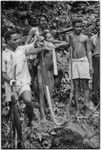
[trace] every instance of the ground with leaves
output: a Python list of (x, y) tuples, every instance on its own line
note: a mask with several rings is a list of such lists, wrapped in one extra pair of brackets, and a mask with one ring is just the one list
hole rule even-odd
[[(54, 111), (58, 121), (62, 122), (63, 120), (68, 122), (63, 126), (56, 126), (52, 121), (50, 115), (50, 111), (47, 105), (46, 114), (47, 121), (45, 122), (40, 120), (39, 105), (38, 100), (34, 99), (33, 103), (34, 109), (33, 107), (34, 114), (35, 112), (36, 119), (33, 123), (32, 127), (27, 127), (27, 122), (24, 114), (22, 110), (24, 106), (23, 102), (20, 107), (21, 107), (22, 114), (21, 119), (22, 119), (23, 135), (23, 139), (25, 148), (73, 148), (71, 149), (78, 148), (99, 148), (99, 127), (100, 129), (99, 120), (100, 120), (99, 107), (96, 108), (95, 112), (92, 112), (85, 107), (85, 104), (82, 108), (83, 100), (82, 95), (80, 100), (81, 108), (81, 112), (80, 116), (75, 116), (76, 110), (75, 100), (73, 99), (70, 110), (70, 115), (71, 113), (69, 120), (66, 116), (66, 106), (69, 100), (70, 88), (70, 82), (68, 77), (69, 73), (68, 69), (69, 67), (67, 59), (69, 63), (69, 55), (59, 52), (59, 58), (61, 63), (58, 63), (58, 67), (62, 72), (62, 78), (60, 86), (56, 88), (53, 95), (54, 107)], [(74, 18), (79, 17), (83, 20), (84, 25), (83, 32), (90, 37), (96, 33), (95, 27), (95, 23), (99, 16), (99, 6), (100, 6), (99, 2), (85, 1), (87, 2), (72, 2), (74, 1), (66, 2), (40, 2), (42, 1), (36, 2), (22, 2), (1, 2), (2, 26), (2, 49), (4, 50), (7, 45), (6, 44), (3, 37), (5, 32), (9, 29), (15, 29), (19, 30), (23, 37), (22, 43), (24, 43), (28, 32), (31, 26), (36, 26), (38, 22), (38, 16), (41, 12), (47, 14), (51, 28), (53, 25), (54, 20), (58, 20), (57, 30), (65, 29), (71, 27), (71, 23)], [(2, 148), (11, 148), (10, 141), (10, 135), (8, 135), (9, 131), (9, 123), (6, 123), (6, 120), (2, 117)], [(5, 109), (5, 94), (2, 94), (2, 115), (6, 115), (8, 108)], [(92, 99), (92, 84), (90, 81), (90, 96)], [(66, 37), (63, 35), (59, 35), (59, 37), (55, 37), (63, 40)]]
[[(67, 123), (62, 126), (57, 126), (51, 119), (49, 108), (47, 106), (46, 113), (46, 117), (47, 121), (40, 120), (39, 104), (37, 99), (34, 99), (33, 106), (33, 110), (36, 117), (36, 120), (34, 120), (31, 127), (27, 127), (27, 119), (25, 115), (24, 110), (25, 106), (23, 102), (20, 105), (21, 118), (22, 122), (23, 135), (23, 139), (24, 147), (27, 148), (77, 148), (99, 148), (99, 139), (100, 133), (99, 135), (100, 120), (99, 115), (100, 117), (99, 110), (97, 108), (95, 112), (92, 112), (85, 107), (82, 108), (80, 116), (75, 116), (76, 112), (76, 108), (75, 103), (72, 102), (70, 110), (71, 115), (69, 119), (66, 116), (66, 105), (68, 102), (68, 92), (63, 93), (62, 91), (58, 91), (58, 93), (55, 93), (53, 100), (54, 100), (54, 110), (56, 117), (59, 122), (62, 122), (67, 121), (65, 122)], [(10, 139), (11, 141), (10, 127), (8, 123), (3, 119), (2, 122), (2, 147), (5, 148), (11, 148), (12, 144), (11, 146)], [(6, 140), (5, 142), (5, 138), (6, 136)]]

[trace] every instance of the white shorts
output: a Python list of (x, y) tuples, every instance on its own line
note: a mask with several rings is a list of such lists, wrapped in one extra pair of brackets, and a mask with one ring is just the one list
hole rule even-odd
[[(23, 84), (25, 85), (17, 86), (13, 89), (16, 89), (14, 91), (16, 98), (17, 100), (18, 98), (23, 92), (27, 90), (27, 91), (31, 91), (30, 86), (30, 84)], [(4, 84), (5, 88), (5, 94), (6, 98), (5, 99), (6, 102), (10, 102), (11, 101), (11, 97), (12, 93), (10, 85), (7, 83)]]
[[(91, 79), (89, 69), (89, 63), (87, 57), (82, 57), (84, 58), (77, 59), (73, 59), (72, 62), (72, 73), (73, 79), (79, 79), (77, 78), (86, 79)], [(71, 77), (71, 67), (70, 69), (70, 79)]]

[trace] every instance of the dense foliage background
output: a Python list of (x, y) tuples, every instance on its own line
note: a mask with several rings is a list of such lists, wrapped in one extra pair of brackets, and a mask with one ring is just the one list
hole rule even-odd
[[(53, 27), (54, 19), (58, 24), (55, 30), (62, 30), (72, 26), (72, 20), (78, 17), (82, 19), (84, 24), (83, 28), (83, 32), (90, 37), (96, 33), (95, 24), (96, 20), (100, 18), (100, 1), (36, 1), (1, 1), (1, 19), (2, 27), (1, 31), (2, 35), (2, 49), (4, 50), (6, 46), (4, 39), (4, 34), (7, 30), (12, 29), (16, 29), (20, 31), (25, 38), (31, 26), (36, 26), (38, 23), (38, 16), (45, 13), (49, 20), (50, 27)], [(75, 104), (71, 109), (72, 115), (74, 115), (67, 125), (64, 128), (55, 126), (53, 122), (50, 121), (46, 123), (39, 121), (39, 113), (37, 105), (37, 99), (34, 102), (34, 111), (36, 116), (38, 120), (34, 122), (32, 128), (28, 128), (24, 121), (22, 125), (23, 127), (24, 143), (25, 148), (74, 148), (72, 149), (78, 148), (82, 149), (83, 148), (99, 148), (99, 127), (100, 129), (99, 120), (100, 115), (98, 110), (94, 113), (89, 111), (85, 114), (85, 118), (75, 118)], [(61, 86), (57, 91), (54, 96), (54, 109), (57, 115), (58, 116), (63, 119), (65, 112), (65, 106), (69, 99), (70, 90), (70, 86), (68, 78), (68, 70), (67, 55), (59, 53), (61, 63), (59, 67), (63, 70)], [(9, 136), (5, 136), (9, 131), (8, 125), (3, 120), (2, 123), (3, 124), (2, 129), (2, 148), (10, 148), (11, 144), (8, 142), (11, 137)], [(5, 94), (2, 94), (2, 106), (5, 99)], [(47, 118), (51, 116), (47, 108)], [(1, 112), (4, 116), (5, 110)], [(5, 130), (5, 124), (8, 127)], [(5, 106), (1, 107), (5, 109)], [(92, 90), (89, 94), (91, 95)]]
[(1, 9), (2, 15), (2, 35), (7, 29), (8, 28), (16, 28), (20, 30), (24, 35), (27, 34), (27, 33), (29, 29), (29, 24), (32, 25), (36, 25), (38, 22), (38, 15), (43, 13), (47, 15), (51, 26), (53, 22), (53, 20), (58, 20), (58, 27), (59, 29), (63, 27), (65, 28), (69, 26), (71, 26), (71, 22), (74, 18), (79, 17), (83, 19), (84, 25), (85, 33), (90, 35), (94, 30), (92, 32), (92, 28), (94, 28), (94, 24), (97, 18), (98, 19), (100, 15), (99, 11), (100, 9), (100, 2), (98, 1), (74, 1), (76, 2), (70, 1), (63, 1), (65, 2), (59, 1), (17, 1), (3, 1), (2, 0), (1, 5), (2, 11)]

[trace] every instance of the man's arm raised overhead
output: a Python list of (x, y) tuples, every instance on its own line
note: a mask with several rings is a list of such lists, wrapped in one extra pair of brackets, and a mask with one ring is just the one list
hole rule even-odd
[(34, 35), (35, 36), (38, 32), (38, 28), (36, 27), (34, 27), (30, 29), (27, 37), (26, 44), (29, 44), (31, 41)]

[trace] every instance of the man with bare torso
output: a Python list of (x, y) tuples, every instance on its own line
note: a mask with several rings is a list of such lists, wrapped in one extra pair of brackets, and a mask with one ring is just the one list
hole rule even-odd
[(81, 19), (77, 19), (73, 21), (74, 32), (71, 36), (70, 34), (70, 41), (72, 48), (72, 72), (74, 88), (74, 94), (77, 105), (77, 112), (79, 112), (79, 105), (78, 101), (80, 97), (80, 94), (81, 86), (84, 91), (85, 103), (86, 106), (90, 108), (89, 104), (91, 104), (93, 105), (91, 101), (89, 99), (89, 88), (88, 84), (90, 77), (91, 79), (90, 75), (93, 73), (92, 62), (90, 47), (90, 41), (88, 37), (82, 33), (82, 21)]
[(93, 94), (96, 100), (95, 103), (97, 104), (99, 102), (100, 96), (100, 27), (99, 29), (100, 25), (100, 21), (98, 19), (96, 22), (96, 28), (97, 34), (93, 35), (91, 38), (91, 43), (92, 57), (92, 61), (94, 70), (93, 79)]

